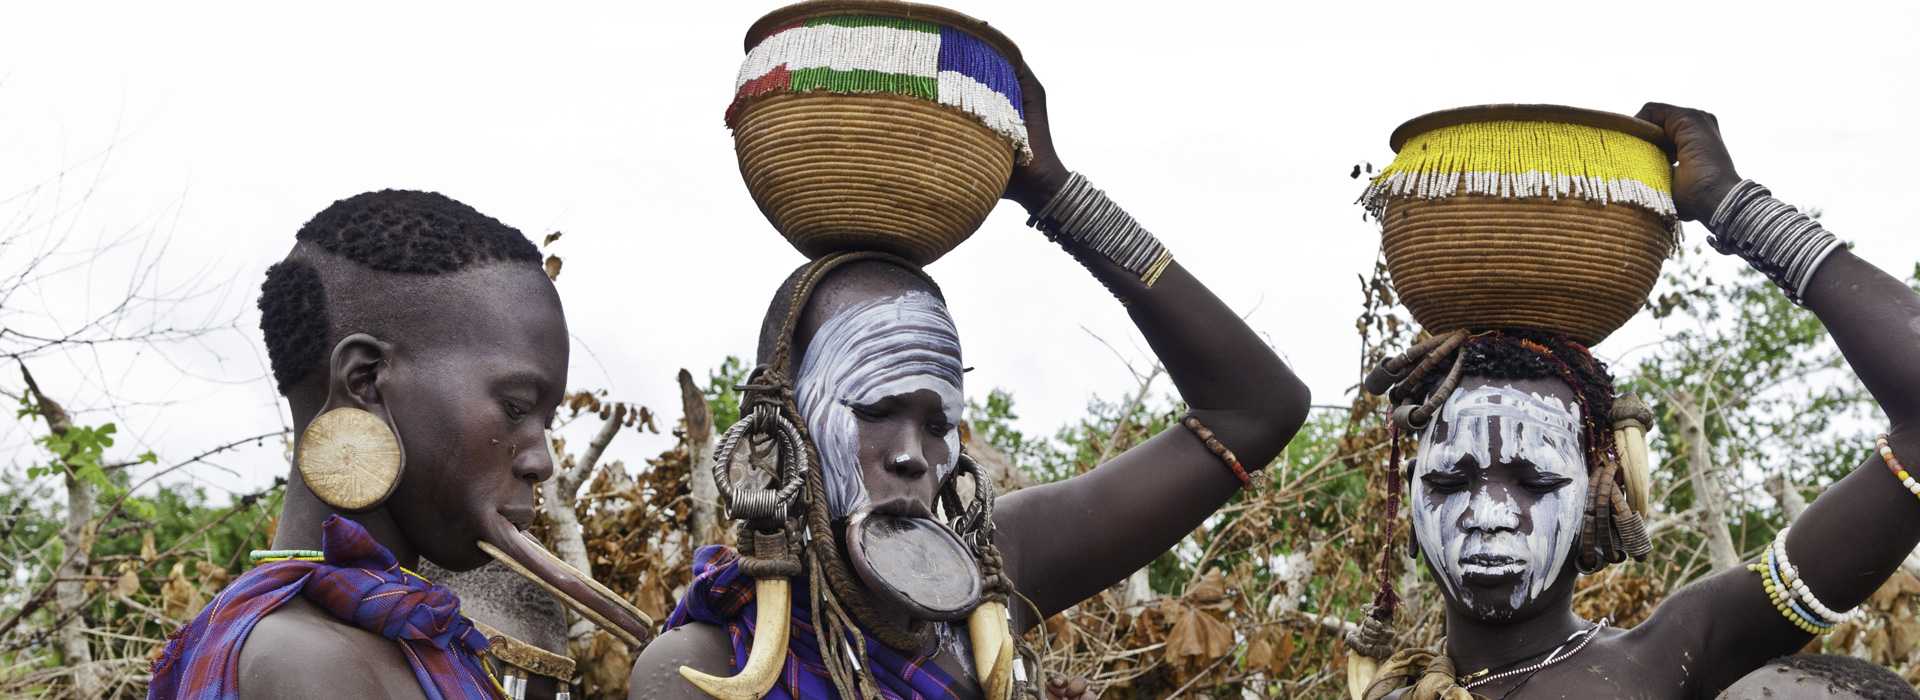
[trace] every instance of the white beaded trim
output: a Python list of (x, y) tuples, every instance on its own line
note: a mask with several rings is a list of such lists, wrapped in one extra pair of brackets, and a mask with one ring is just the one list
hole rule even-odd
[(1865, 615), (1858, 606), (1843, 613), (1834, 611), (1819, 600), (1800, 576), (1797, 567), (1793, 566), (1787, 556), (1785, 541), (1791, 526), (1781, 528), (1771, 546), (1780, 572), (1792, 595), (1812, 612), (1832, 624), (1857, 621)]

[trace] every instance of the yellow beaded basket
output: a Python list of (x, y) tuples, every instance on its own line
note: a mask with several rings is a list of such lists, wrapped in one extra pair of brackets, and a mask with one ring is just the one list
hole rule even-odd
[(1642, 307), (1678, 237), (1677, 221), (1671, 197), (1670, 158), (1659, 144), (1665, 139), (1658, 126), (1623, 115), (1551, 105), (1489, 105), (1435, 112), (1404, 123), (1390, 137), (1397, 158), (1370, 185), (1362, 201), (1381, 223), (1383, 251), (1393, 286), (1418, 323), (1435, 334), (1458, 329), (1528, 328), (1560, 333), (1592, 346), (1619, 328)]
[[(729, 115), (741, 174), (759, 209), (793, 246), (812, 259), (843, 250), (879, 250), (925, 265), (953, 249), (977, 230), (1002, 195), (1017, 158), (1027, 153), (1024, 123), (1020, 120), (1017, 88), (1006, 88), (1020, 54), (1012, 42), (983, 22), (937, 6), (875, 0), (816, 0), (778, 9), (755, 23), (745, 40), (749, 53)], [(975, 80), (945, 65), (964, 47), (968, 66), (992, 64), (994, 80)]]

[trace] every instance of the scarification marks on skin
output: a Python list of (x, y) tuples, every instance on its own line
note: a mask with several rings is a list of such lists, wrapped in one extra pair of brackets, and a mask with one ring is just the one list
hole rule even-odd
[[(1456, 391), (1446, 402), (1440, 417), (1423, 432), (1413, 483), (1415, 534), (1451, 596), (1483, 615), (1509, 615), (1553, 586), (1571, 552), (1586, 499), (1585, 462), (1579, 446), (1579, 406), (1551, 396), (1522, 391), (1506, 385), (1484, 385)], [(1528, 505), (1507, 481), (1467, 478), (1468, 487), (1448, 494), (1431, 488), (1424, 477), (1437, 473), (1456, 477), (1473, 477), (1474, 470), (1520, 468), (1515, 463), (1531, 463), (1538, 473), (1569, 479), (1566, 485), (1539, 495)], [(1488, 593), (1465, 584), (1467, 575), (1515, 575), (1520, 579), (1503, 600), (1482, 600)]]
[[(961, 418), (963, 369), (956, 329), (943, 301), (930, 294), (918, 291), (851, 304), (825, 321), (809, 343), (796, 382), (797, 404), (820, 453), (830, 512), (834, 517), (846, 516), (869, 502), (859, 462), (859, 420), (851, 406), (873, 404), (885, 398), (929, 390), (939, 397), (948, 422), (957, 425)], [(958, 463), (959, 431), (950, 429), (943, 438), (948, 449), (946, 461), (932, 466), (936, 480), (943, 480)]]

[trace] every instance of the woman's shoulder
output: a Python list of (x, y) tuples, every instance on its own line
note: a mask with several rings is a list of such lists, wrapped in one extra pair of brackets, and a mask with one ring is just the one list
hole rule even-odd
[(242, 643), (238, 661), (239, 689), (243, 697), (389, 697), (393, 698), (424, 697), (414, 673), (394, 641), (335, 619), (305, 600), (297, 597), (260, 619)]
[(703, 699), (707, 696), (684, 679), (678, 671), (683, 666), (709, 674), (723, 676), (731, 674), (734, 669), (733, 643), (729, 632), (721, 626), (702, 622), (690, 622), (664, 632), (647, 645), (636, 658), (629, 680), (629, 697)]

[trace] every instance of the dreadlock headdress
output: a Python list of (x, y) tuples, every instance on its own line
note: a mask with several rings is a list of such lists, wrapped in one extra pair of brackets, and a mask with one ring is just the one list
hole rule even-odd
[[(871, 676), (863, 629), (890, 647), (901, 650), (924, 649), (932, 640), (932, 625), (917, 621), (903, 626), (878, 613), (842, 557), (833, 511), (862, 496), (828, 484), (818, 445), (796, 399), (793, 347), (799, 320), (817, 286), (833, 271), (852, 262), (873, 261), (896, 265), (920, 277), (939, 294), (931, 279), (909, 261), (880, 252), (852, 252), (827, 255), (798, 270), (784, 285), (763, 328), (763, 357), (744, 388), (743, 417), (716, 445), (713, 477), (728, 517), (738, 521), (742, 571), (756, 580), (757, 622), (750, 655), (737, 675), (723, 679), (682, 666), (681, 675), (714, 697), (732, 700), (759, 698), (778, 681), (790, 634), (791, 577), (806, 576), (813, 630), (829, 677), (842, 698), (879, 698), (878, 685)], [(987, 696), (999, 700), (1012, 697), (1015, 647), (1008, 623), (1006, 602), (1010, 591), (993, 538), (992, 479), (957, 449), (960, 457), (940, 486), (937, 511), (973, 552), (982, 578), (983, 601), (967, 616), (975, 667)], [(732, 462), (742, 440), (773, 440), (777, 459), (764, 484), (735, 476)], [(973, 501), (964, 504), (957, 484), (962, 475), (973, 480)]]

